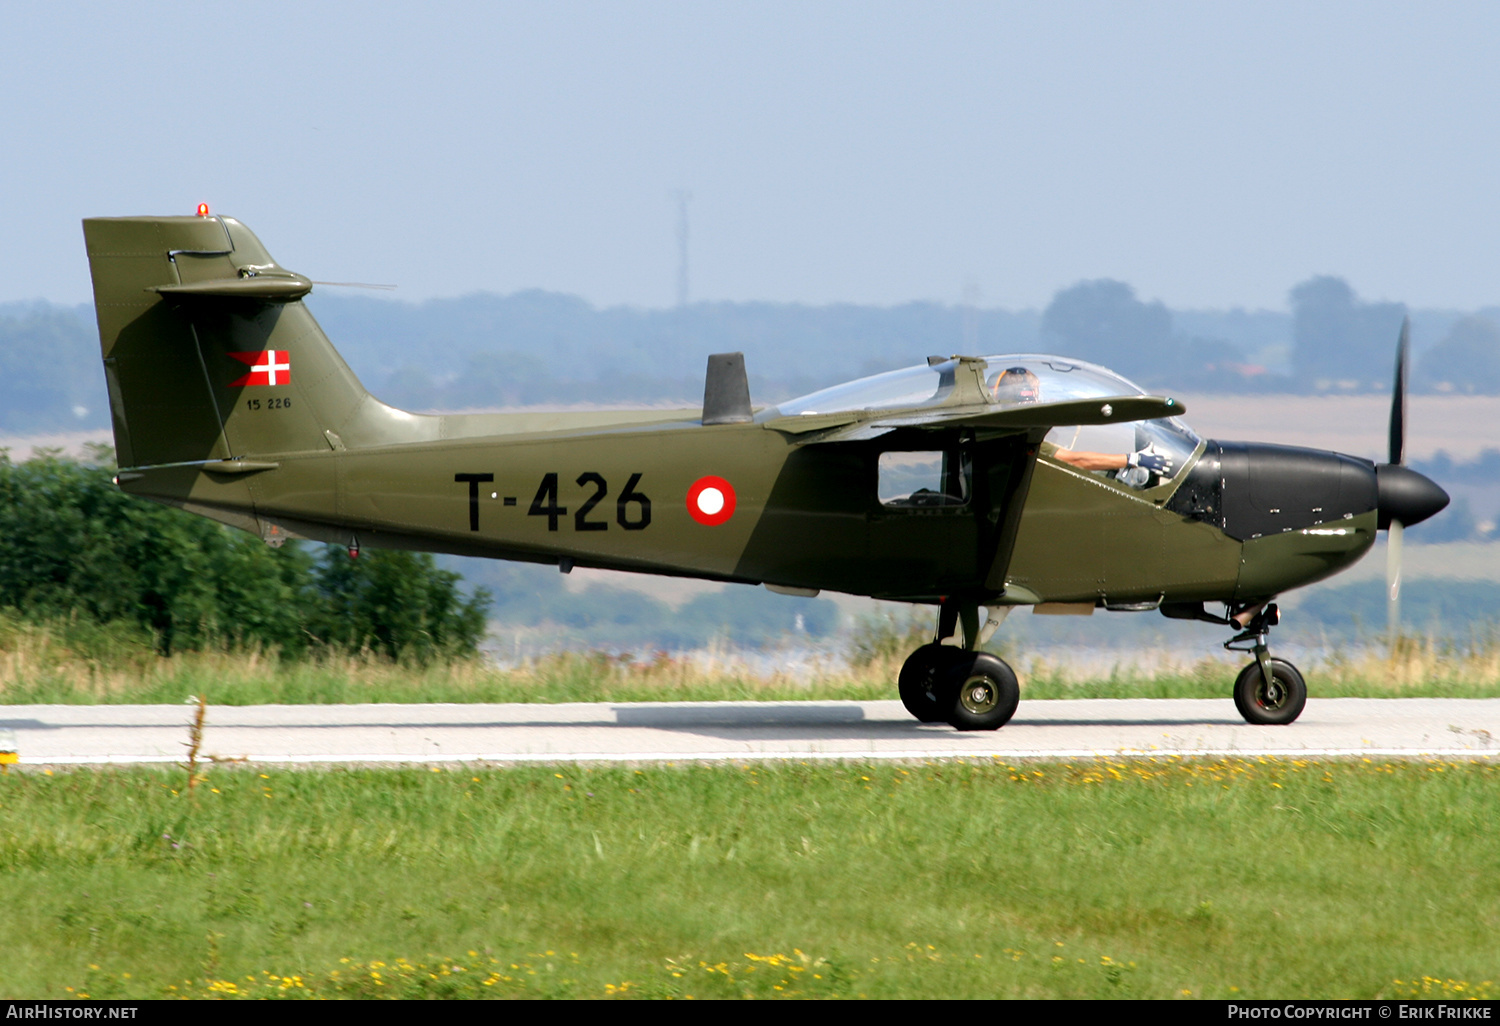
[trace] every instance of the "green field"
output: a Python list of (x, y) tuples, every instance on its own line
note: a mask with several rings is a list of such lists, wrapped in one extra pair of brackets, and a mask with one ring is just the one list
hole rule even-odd
[(1296, 997), (1494, 996), (1500, 926), (1499, 767), (1487, 764), (1165, 760), (1012, 766), (993, 764), (289, 771), (215, 768), (188, 794), (185, 771), (14, 773), (0, 778), (0, 905), (6, 909), (8, 950), (0, 965), (0, 995), (7, 997), (311, 996), (386, 997)]

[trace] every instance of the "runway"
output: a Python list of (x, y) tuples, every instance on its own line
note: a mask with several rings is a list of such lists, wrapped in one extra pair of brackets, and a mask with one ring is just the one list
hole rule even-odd
[[(265, 765), (594, 762), (695, 762), (833, 759), (866, 760), (993, 759), (1013, 760), (1172, 756), (1482, 758), (1500, 757), (1500, 699), (1311, 699), (1298, 722), (1288, 727), (1254, 727), (1242, 722), (1230, 700), (1138, 700), (1023, 701), (1012, 723), (996, 732), (960, 733), (947, 726), (917, 724), (896, 701), (854, 702), (272, 706), (209, 706), (200, 757)], [(186, 756), (191, 706), (50, 706), (0, 706), (0, 739), (11, 733), (22, 767), (123, 764), (181, 763)]]

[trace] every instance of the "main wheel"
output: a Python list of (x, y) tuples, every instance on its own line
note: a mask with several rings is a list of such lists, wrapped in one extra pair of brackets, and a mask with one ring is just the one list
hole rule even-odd
[(948, 720), (954, 697), (949, 670), (957, 663), (967, 660), (971, 653), (955, 647), (930, 643), (915, 650), (903, 665), (898, 678), (898, 690), (904, 706), (912, 716), (924, 723), (941, 722)]
[(1233, 696), (1237, 709), (1247, 722), (1256, 725), (1284, 725), (1294, 722), (1303, 710), (1307, 696), (1305, 681), (1300, 673), (1292, 664), (1280, 659), (1271, 659), (1272, 681), (1268, 684), (1264, 681), (1259, 662), (1252, 662), (1241, 671), (1235, 682)]
[(947, 718), (957, 730), (994, 730), (1004, 725), (1014, 714), (1019, 702), (1019, 685), (1011, 666), (989, 653), (965, 653), (966, 658), (949, 669), (950, 679), (956, 693)]

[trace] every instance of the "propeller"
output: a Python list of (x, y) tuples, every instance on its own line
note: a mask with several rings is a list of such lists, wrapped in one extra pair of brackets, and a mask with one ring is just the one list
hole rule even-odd
[(1434, 515), (1449, 504), (1449, 495), (1432, 480), (1404, 466), (1409, 352), (1409, 319), (1403, 322), (1398, 343), (1389, 433), (1389, 463), (1376, 465), (1378, 516), (1378, 528), (1388, 530), (1386, 579), (1388, 628), (1393, 646), (1398, 637), (1400, 628), (1400, 599), (1402, 580), (1402, 547), (1404, 527), (1418, 523)]
[[(1398, 341), (1389, 432), (1389, 465), (1404, 467), (1406, 410), (1406, 375), (1409, 352), (1409, 318), (1404, 318)], [(1400, 517), (1392, 515), (1388, 529), (1386, 578), (1388, 633), (1393, 650), (1400, 633), (1400, 596), (1402, 576), (1404, 523)]]

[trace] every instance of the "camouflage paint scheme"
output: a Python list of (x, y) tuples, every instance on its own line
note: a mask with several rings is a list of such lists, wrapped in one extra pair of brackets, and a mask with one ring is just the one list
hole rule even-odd
[[(84, 221), (123, 489), (257, 534), (271, 543), (298, 536), (358, 547), (393, 547), (814, 589), (924, 602), (951, 597), (988, 605), (1062, 603), (1153, 608), (1164, 603), (1218, 601), (1239, 609), (1338, 571), (1367, 552), (1378, 528), (1374, 506), (1341, 517), (1337, 530), (1302, 527), (1245, 539), (1168, 506), (1192, 465), (1156, 487), (1137, 490), (1059, 462), (1041, 442), (1050, 426), (1176, 415), (1183, 408), (1168, 398), (1121, 396), (1110, 403), (1045, 404), (999, 414), (984, 393), (984, 361), (954, 357), (955, 388), (940, 409), (854, 411), (792, 418), (764, 409), (741, 423), (704, 424), (700, 410), (419, 415), (386, 406), (365, 391), (300, 301), (313, 283), (278, 266), (247, 228), (228, 217), (97, 218)], [(877, 458), (888, 449), (961, 449), (972, 459), (973, 495), (963, 506), (895, 509), (876, 499)], [(687, 493), (705, 475), (732, 482), (734, 511), (723, 524), (702, 524), (688, 511)], [(249, 368), (243, 354), (289, 353), (285, 384), (237, 386)]]

